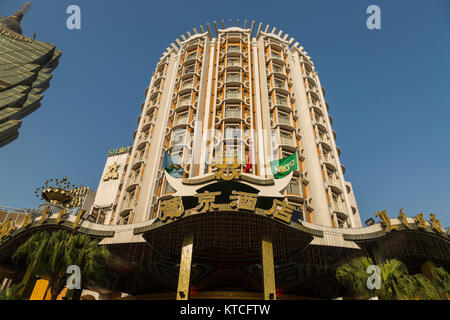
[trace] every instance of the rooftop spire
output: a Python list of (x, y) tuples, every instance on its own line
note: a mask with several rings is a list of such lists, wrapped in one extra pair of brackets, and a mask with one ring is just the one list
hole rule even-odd
[(15, 19), (19, 22), (21, 21), (24, 15), (24, 14), (28, 12), (31, 6), (31, 3), (29, 2), (25, 2), (18, 11), (14, 13), (11, 17)]

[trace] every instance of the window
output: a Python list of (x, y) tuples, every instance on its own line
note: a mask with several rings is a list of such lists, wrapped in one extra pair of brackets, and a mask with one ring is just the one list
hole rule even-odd
[(325, 142), (327, 141), (326, 134), (319, 129), (318, 130), (318, 131), (320, 139), (321, 140)]
[(327, 170), (328, 182), (330, 185), (334, 185), (334, 175), (332, 171), (328, 169)]
[(189, 123), (188, 122), (188, 120), (189, 112), (187, 111), (179, 113), (177, 113), (175, 118), (174, 125), (185, 124)]
[(278, 121), (281, 125), (282, 124), (290, 125), (290, 121), (289, 114), (284, 112), (280, 112), (279, 110), (278, 115)]
[(299, 183), (297, 179), (292, 179), (288, 185), (286, 189), (287, 193), (290, 194), (296, 195), (300, 195), (300, 188)]
[(321, 148), (324, 160), (330, 160), (330, 155), (329, 151), (323, 148)]
[(314, 115), (316, 122), (321, 123), (321, 115), (320, 115), (316, 112), (314, 112)]
[(129, 218), (129, 214), (125, 215), (127, 216), (121, 217), (121, 221), (120, 224), (124, 225), (128, 224)]
[(239, 53), (240, 51), (240, 46), (238, 45), (229, 45), (228, 48), (228, 52), (235, 52)]
[(240, 90), (238, 89), (227, 89), (226, 92), (225, 98), (228, 99), (240, 99), (241, 97)]
[(183, 161), (184, 152), (184, 148), (180, 148), (182, 149), (175, 149), (171, 152), (171, 156), (173, 161), (178, 164), (181, 164)]
[(228, 118), (241, 118), (241, 113), (240, 106), (238, 105), (227, 105), (225, 108), (225, 117)]
[(147, 131), (143, 132), (142, 133), (140, 137), (140, 141), (146, 140), (148, 138), (149, 134), (149, 130), (150, 132), (149, 128)]
[(179, 101), (179, 105), (181, 106), (185, 105), (189, 105), (191, 102), (191, 94), (184, 94), (186, 95), (181, 96)]
[(144, 158), (144, 150), (140, 152), (136, 152), (135, 158), (135, 162), (138, 162)]
[(131, 208), (133, 203), (135, 193), (134, 189), (130, 194), (129, 192), (127, 204), (126, 208)]
[(336, 211), (340, 211), (340, 204), (339, 195), (335, 194), (337, 193), (332, 192), (333, 204), (333, 206)]
[(283, 88), (285, 87), (284, 82), (283, 80), (276, 78), (274, 78), (274, 84), (276, 88)]
[(292, 146), (292, 134), (289, 132), (284, 131), (280, 131), (280, 138), (281, 144)]
[(292, 155), (292, 153), (291, 152), (287, 152), (282, 150), (282, 158), (286, 158)]
[(240, 82), (240, 74), (238, 73), (227, 73), (226, 80), (228, 82)]
[(227, 67), (240, 66), (240, 59), (236, 58), (228, 58), (227, 61)]
[(146, 123), (152, 121), (154, 116), (154, 110), (152, 110), (149, 115), (147, 115), (145, 123), (146, 121)]
[(98, 224), (104, 224), (105, 220), (106, 214), (104, 210), (100, 210), (100, 211), (96, 220)]
[(224, 147), (224, 152), (223, 159), (224, 163), (233, 163), (237, 161), (241, 161), (242, 160), (241, 157), (242, 153), (241, 152), (241, 146), (239, 146), (231, 144), (225, 144)]
[(271, 58), (279, 59), (281, 60), (282, 58), (280, 53), (276, 51), (275, 52), (272, 48), (271, 53)]
[(278, 94), (276, 96), (276, 103), (279, 105), (283, 106), (287, 106), (287, 100), (286, 96)]
[(180, 90), (181, 89), (193, 88), (193, 78), (191, 78), (186, 80), (182, 83)]
[(274, 160), (278, 160), (278, 152), (277, 148), (278, 148), (276, 136), (276, 130), (272, 129), (271, 134), (272, 146), (273, 154), (273, 158)]
[(193, 73), (195, 72), (196, 65), (195, 64), (191, 64), (191, 65), (185, 67), (184, 72), (184, 74)]
[(240, 139), (241, 137), (241, 130), (239, 126), (240, 125), (226, 125), (225, 130), (225, 139)]
[(278, 73), (284, 73), (283, 67), (277, 64), (272, 63), (272, 71)]
[(196, 59), (197, 55), (197, 52), (196, 51), (189, 53), (186, 57), (186, 61), (187, 61), (191, 60)]
[(185, 142), (186, 131), (183, 129), (181, 130), (177, 130), (172, 132), (171, 144), (172, 146), (180, 144), (184, 144)]
[(164, 184), (162, 192), (163, 195), (171, 193), (175, 193), (176, 191), (175, 189), (171, 187), (169, 183), (165, 180), (164, 179)]

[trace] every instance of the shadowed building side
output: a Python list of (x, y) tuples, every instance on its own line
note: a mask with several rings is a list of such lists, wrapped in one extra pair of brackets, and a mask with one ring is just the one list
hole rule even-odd
[(22, 35), (22, 29), (20, 25), (21, 20), (29, 6), (25, 5), (13, 15), (9, 17), (0, 17), (0, 148), (14, 140), (19, 136), (18, 129), (21, 127), (22, 119), (39, 108), (43, 97), (42, 93), (49, 87), (49, 82), (52, 77), (51, 73), (57, 66), (61, 51), (55, 50), (55, 45), (35, 40)]

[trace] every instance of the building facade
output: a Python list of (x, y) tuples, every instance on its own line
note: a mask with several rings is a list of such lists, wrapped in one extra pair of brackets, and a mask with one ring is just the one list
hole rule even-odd
[(97, 190), (91, 214), (94, 218), (96, 223), (103, 224), (111, 224), (114, 217), (114, 213), (120, 194), (119, 186), (121, 185), (124, 178), (126, 169), (129, 159), (129, 154), (131, 151), (131, 147), (113, 149), (108, 152), (108, 156)]
[[(345, 179), (327, 102), (314, 65), (307, 53), (295, 40), (277, 29), (245, 21), (241, 28), (238, 23), (234, 26), (207, 26), (188, 32), (168, 48), (161, 58), (151, 79), (135, 133), (133, 146), (110, 151), (99, 184), (92, 211), (76, 200), (79, 193), (61, 188), (44, 187), (45, 201), (35, 214), (0, 207), (0, 289), (21, 282), (25, 285), (21, 297), (47, 300), (48, 281), (35, 280), (34, 264), (14, 264), (12, 257), (17, 248), (36, 232), (61, 230), (86, 234), (108, 248), (110, 256), (101, 279), (86, 281), (83, 294), (91, 299), (336, 299), (344, 293), (336, 278), (336, 268), (357, 257), (370, 257), (378, 266), (392, 258), (402, 260), (410, 272), (415, 273), (430, 262), (450, 270), (450, 236), (433, 213), (428, 221), (423, 213), (408, 218), (402, 208), (397, 218), (383, 210), (375, 214), (379, 221), (362, 227), (353, 189)], [(272, 161), (294, 157), (295, 161), (288, 173), (279, 177), (273, 174)], [(72, 202), (78, 206), (69, 210), (64, 204)]]
[(134, 136), (133, 149), (123, 183), (114, 224), (140, 222), (157, 217), (161, 199), (174, 192), (173, 187), (165, 180), (162, 169), (163, 157), (166, 151), (185, 168), (184, 178), (202, 177), (215, 171), (213, 164), (237, 159), (243, 170), (250, 161), (252, 165), (251, 175), (261, 178), (272, 177), (270, 161), (287, 157), (298, 151), (299, 167), (284, 191), (285, 200), (302, 210), (302, 220), (316, 224), (333, 227), (361, 227), (361, 222), (352, 186), (344, 177), (345, 167), (339, 162), (340, 150), (336, 145), (336, 133), (332, 128), (332, 118), (328, 113), (329, 107), (314, 64), (305, 50), (293, 38), (279, 30), (260, 24), (256, 29), (254, 21), (249, 27), (246, 21), (244, 26), (219, 27), (214, 23), (215, 36), (209, 26), (188, 32), (168, 48), (157, 65), (150, 82)]
[(49, 83), (52, 77), (52, 73), (57, 66), (62, 51), (57, 51), (54, 44), (38, 41), (23, 35), (20, 23), (28, 7), (26, 6), (9, 17), (0, 17), (0, 147), (4, 146), (17, 138), (19, 134), (18, 131), (22, 123), (22, 119), (40, 107), (43, 96), (43, 92), (49, 87)]

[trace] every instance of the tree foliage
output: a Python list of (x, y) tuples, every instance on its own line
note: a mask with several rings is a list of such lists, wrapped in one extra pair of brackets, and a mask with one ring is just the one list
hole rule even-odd
[(13, 257), (14, 261), (18, 262), (26, 258), (27, 267), (34, 267), (34, 272), (39, 275), (48, 277), (52, 295), (52, 299), (56, 299), (57, 296), (65, 286), (68, 275), (66, 273), (68, 266), (73, 265), (80, 267), (82, 281), (90, 277), (96, 278), (103, 273), (105, 264), (110, 255), (108, 249), (104, 246), (99, 245), (98, 240), (91, 239), (88, 235), (80, 234), (75, 235), (63, 230), (60, 230), (55, 232), (51, 233), (45, 231), (37, 233), (32, 236), (17, 249)]
[(348, 296), (360, 299), (365, 299), (370, 297), (377, 296), (383, 300), (393, 300), (397, 299), (406, 300), (412, 299), (429, 300), (437, 300), (446, 299), (450, 293), (450, 275), (446, 272), (444, 268), (433, 267), (434, 279), (429, 279), (422, 274), (410, 275), (405, 264), (397, 259), (392, 259), (388, 260), (380, 266), (380, 289), (370, 290), (367, 286), (366, 282), (370, 274), (367, 273), (368, 266), (373, 265), (372, 259), (365, 257), (360, 257), (349, 262), (339, 267), (336, 272), (336, 276), (338, 281)]
[(20, 290), (23, 286), (23, 284), (15, 284), (17, 285), (13, 285), (9, 288), (0, 292), (0, 300), (21, 300), (21, 298), (19, 292)]

